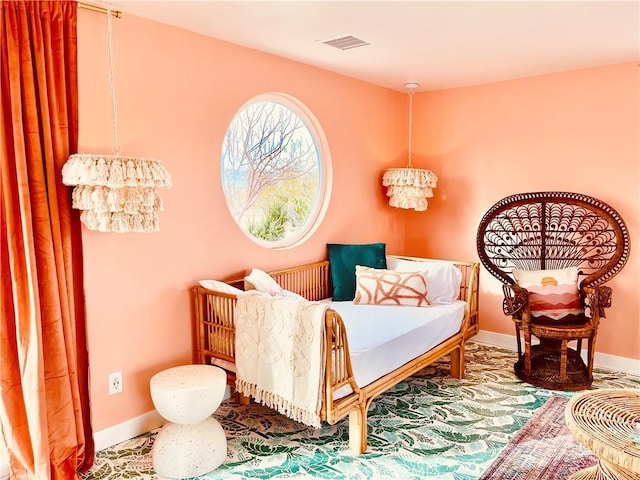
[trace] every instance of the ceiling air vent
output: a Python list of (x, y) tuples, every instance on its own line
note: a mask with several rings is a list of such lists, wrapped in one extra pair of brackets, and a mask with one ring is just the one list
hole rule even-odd
[(324, 41), (322, 43), (342, 50), (346, 50), (359, 47), (365, 46), (370, 44), (370, 43), (350, 35), (341, 37)]

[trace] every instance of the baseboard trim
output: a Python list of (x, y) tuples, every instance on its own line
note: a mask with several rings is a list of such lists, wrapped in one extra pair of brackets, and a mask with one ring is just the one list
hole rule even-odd
[(155, 409), (146, 413), (126, 421), (93, 433), (94, 435), (95, 450), (99, 451), (160, 427), (165, 421)]
[[(155, 409), (139, 416), (121, 423), (93, 433), (94, 435), (95, 450), (99, 451), (130, 439), (160, 427), (166, 422), (162, 417)], [(227, 385), (223, 399), (230, 398), (230, 389)]]
[(478, 334), (472, 338), (473, 341), (479, 343), (486, 345), (499, 347), (504, 348), (515, 351), (517, 350), (517, 345), (515, 335), (500, 334), (498, 333), (483, 330), (479, 330)]
[[(596, 367), (623, 372), (635, 376), (640, 376), (640, 360), (597, 352), (595, 352), (594, 363)], [(487, 345), (510, 349), (511, 350), (517, 350), (517, 344), (515, 335), (502, 334), (488, 331), (480, 330), (477, 335), (473, 337), (473, 341)], [(587, 355), (583, 348), (582, 356)]]

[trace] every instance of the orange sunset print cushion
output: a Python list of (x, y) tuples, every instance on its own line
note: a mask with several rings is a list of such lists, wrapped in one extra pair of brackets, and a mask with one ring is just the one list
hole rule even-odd
[(519, 286), (527, 289), (529, 293), (529, 304), (531, 316), (536, 320), (548, 322), (567, 323), (572, 323), (581, 319), (582, 310), (577, 282), (578, 274), (577, 268), (571, 267), (566, 269), (550, 270), (539, 270), (531, 271), (514, 269), (513, 274)]

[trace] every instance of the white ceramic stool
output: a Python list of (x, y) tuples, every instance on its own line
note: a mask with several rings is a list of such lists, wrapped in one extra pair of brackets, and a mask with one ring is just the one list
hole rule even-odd
[(210, 472), (223, 463), (227, 454), (227, 443), (224, 431), (218, 421), (211, 416), (221, 404), (226, 387), (226, 372), (218, 367), (207, 365), (185, 365), (167, 369), (156, 374), (150, 380), (151, 398), (159, 414), (168, 421), (157, 435), (152, 448), (152, 461), (154, 469), (159, 476), (176, 479), (194, 477)]

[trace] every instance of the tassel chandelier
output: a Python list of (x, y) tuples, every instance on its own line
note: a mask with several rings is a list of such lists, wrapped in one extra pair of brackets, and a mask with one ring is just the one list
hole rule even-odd
[(427, 198), (433, 197), (433, 193), (432, 189), (436, 187), (438, 178), (432, 171), (424, 169), (417, 169), (412, 167), (412, 125), (413, 95), (415, 88), (420, 84), (414, 83), (406, 83), (409, 93), (409, 126), (408, 149), (408, 165), (404, 168), (392, 168), (387, 170), (384, 174), (382, 180), (382, 185), (388, 188), (386, 193), (389, 198), (389, 205), (397, 208), (410, 209), (417, 211), (425, 211), (428, 206)]
[(65, 185), (74, 186), (72, 194), (72, 208), (82, 210), (80, 221), (90, 229), (105, 232), (151, 232), (159, 230), (159, 220), (157, 212), (163, 210), (162, 200), (155, 189), (170, 187), (172, 183), (170, 175), (159, 160), (122, 155), (117, 132), (117, 109), (114, 86), (111, 8), (109, 2), (106, 7), (109, 48), (109, 65), (111, 98), (112, 102), (114, 154), (110, 155), (78, 153), (72, 154), (64, 165), (62, 171), (62, 180)]

